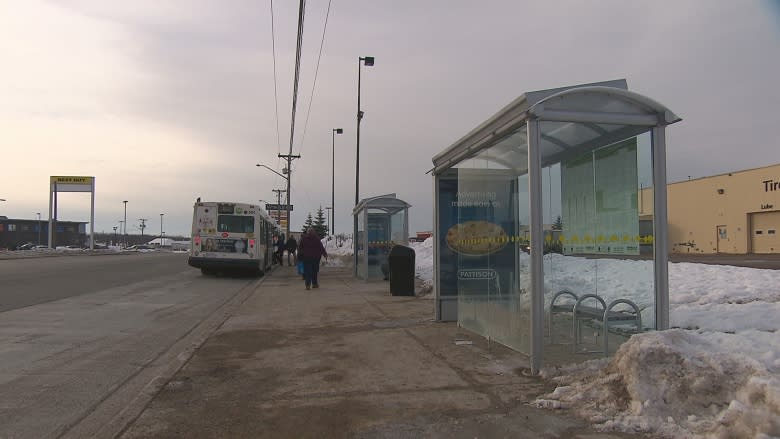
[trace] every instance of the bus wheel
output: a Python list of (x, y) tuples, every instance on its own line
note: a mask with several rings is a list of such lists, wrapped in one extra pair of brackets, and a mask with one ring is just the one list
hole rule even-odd
[(201, 267), (201, 271), (202, 275), (212, 275), (213, 273), (213, 271), (205, 267)]

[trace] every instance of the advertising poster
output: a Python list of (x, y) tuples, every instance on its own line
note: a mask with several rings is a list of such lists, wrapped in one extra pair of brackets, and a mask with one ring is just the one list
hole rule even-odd
[(515, 266), (515, 244), (517, 237), (515, 220), (517, 209), (517, 178), (512, 171), (489, 169), (454, 169), (441, 176), (439, 183), (439, 227), (440, 283), (441, 295), (458, 295), (460, 316), (463, 301), (488, 299), (498, 301), (511, 292)]
[(639, 218), (637, 198), (638, 188), (637, 155), (636, 139), (633, 138), (598, 150), (579, 158), (561, 163), (561, 172), (564, 234), (562, 238), (564, 254), (639, 254)]

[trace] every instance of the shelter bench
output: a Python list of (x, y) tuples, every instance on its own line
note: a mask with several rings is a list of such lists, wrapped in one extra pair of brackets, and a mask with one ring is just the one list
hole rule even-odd
[[(595, 294), (586, 294), (580, 297), (571, 291), (566, 289), (557, 292), (553, 297), (548, 312), (548, 328), (550, 343), (554, 343), (553, 319), (554, 314), (565, 313), (572, 315), (573, 352), (578, 353), (578, 345), (582, 343), (581, 320), (589, 320), (601, 323), (603, 330), (603, 355), (609, 356), (608, 340), (609, 328), (613, 326), (632, 324), (638, 332), (642, 332), (641, 311), (635, 303), (627, 299), (615, 299), (607, 305), (603, 298)], [(635, 312), (619, 311), (613, 311), (613, 307), (620, 304), (626, 304), (632, 307)], [(589, 299), (595, 299), (602, 307), (584, 305), (583, 302)], [(565, 296), (569, 296), (576, 302), (557, 303), (558, 299)]]

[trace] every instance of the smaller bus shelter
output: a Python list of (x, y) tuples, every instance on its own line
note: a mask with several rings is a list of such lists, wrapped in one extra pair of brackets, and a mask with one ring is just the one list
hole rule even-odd
[(353, 209), (356, 227), (354, 231), (354, 276), (367, 281), (383, 278), (382, 264), (386, 263), (391, 248), (397, 244), (406, 244), (408, 240), (408, 208), (412, 206), (399, 198), (394, 193), (363, 199)]

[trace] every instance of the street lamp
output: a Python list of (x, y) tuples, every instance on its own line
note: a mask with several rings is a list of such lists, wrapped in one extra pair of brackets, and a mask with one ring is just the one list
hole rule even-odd
[[(358, 70), (358, 83), (357, 106), (356, 149), (356, 173), (355, 196), (355, 206), (357, 206), (359, 202), (359, 168), (360, 146), (360, 124), (364, 113), (361, 109), (360, 103), (361, 81), (361, 63), (368, 67), (373, 66), (375, 59), (371, 56), (367, 56), (365, 57), (359, 57)], [(353, 229), (353, 247), (354, 275), (357, 276), (358, 242), (357, 232), (358, 224), (357, 216), (354, 216)]]
[(358, 82), (357, 107), (357, 118), (356, 141), (356, 178), (355, 201), (355, 205), (357, 205), (359, 201), (359, 168), (360, 146), (360, 124), (364, 114), (361, 110), (360, 102), (361, 90), (361, 63), (366, 66), (369, 67), (374, 65), (374, 57), (359, 57)]
[[(289, 182), (289, 168), (284, 168), (281, 174), (273, 169), (263, 164), (258, 163), (256, 166), (265, 168), (281, 177), (287, 181), (287, 203), (285, 211), (286, 213), (286, 219), (287, 223), (286, 230), (287, 235), (289, 236), (290, 219), (289, 200), (290, 180)], [(278, 192), (278, 195), (281, 196), (281, 192)], [(283, 175), (283, 173), (288, 174), (288, 175)], [(278, 190), (274, 189), (275, 193)], [(276, 217), (279, 219), (279, 216)]]
[[(333, 128), (332, 131), (332, 194), (331, 209), (334, 209), (335, 205), (335, 134), (343, 134), (343, 128)], [(330, 231), (330, 235), (335, 235), (335, 210), (333, 210), (332, 215), (332, 223)]]
[(123, 200), (124, 206), (124, 222), (123, 220), (124, 228), (123, 239), (125, 249), (127, 246), (127, 224), (126, 220), (127, 214), (127, 206), (128, 200)]
[(113, 226), (114, 234), (114, 238), (113, 245), (116, 245), (117, 241), (117, 226)]
[[(267, 166), (263, 164), (258, 164), (260, 163), (256, 164), (257, 167), (261, 167), (265, 168), (278, 175), (286, 180), (288, 179), (288, 177)], [(283, 169), (283, 172), (286, 172), (286, 169)]]
[[(125, 222), (122, 220), (117, 221), (119, 222), (120, 226), (119, 225), (120, 230), (120, 234), (123, 234), (123, 240), (124, 242), (124, 238)], [(124, 248), (124, 245), (122, 245), (122, 248)]]
[(160, 247), (162, 247), (164, 243), (164, 237), (163, 239), (164, 234), (163, 229), (163, 219), (164, 213), (160, 213)]

